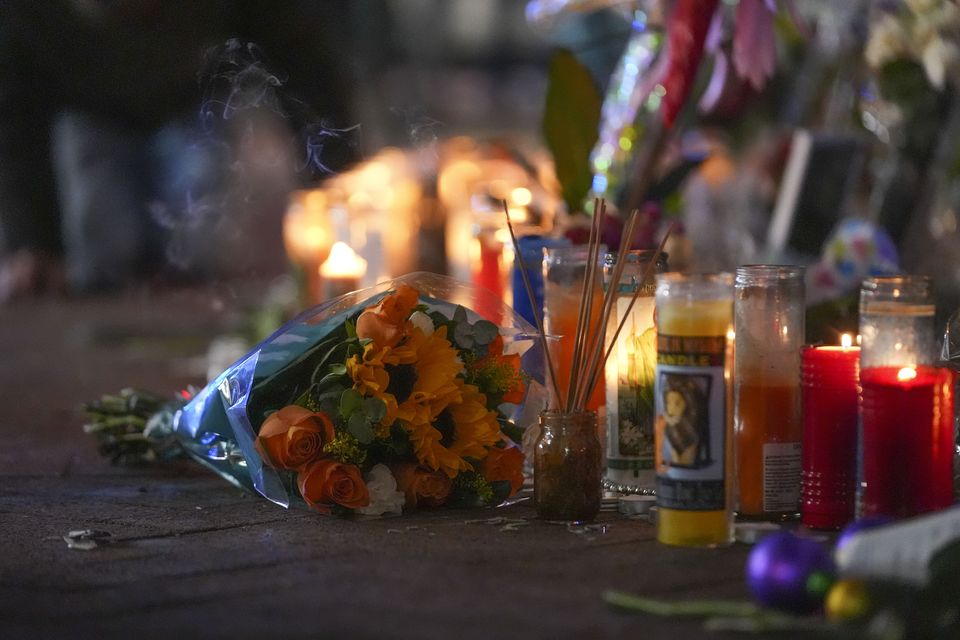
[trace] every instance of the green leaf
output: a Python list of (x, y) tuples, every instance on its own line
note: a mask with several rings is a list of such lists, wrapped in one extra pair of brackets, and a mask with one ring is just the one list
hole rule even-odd
[(521, 444), (523, 439), (525, 429), (505, 419), (500, 419), (499, 422), (501, 431), (516, 444)]
[(498, 327), (493, 323), (486, 320), (479, 320), (473, 327), (473, 336), (475, 341), (479, 344), (486, 345), (493, 341), (499, 332)]
[(339, 409), (340, 399), (344, 389), (343, 387), (335, 387), (317, 396), (317, 400), (321, 410), (331, 416), (336, 415)]
[(463, 322), (455, 325), (454, 333), (453, 337), (456, 344), (466, 349), (472, 348), (474, 343), (473, 330), (468, 323)]
[(374, 433), (372, 425), (366, 416), (359, 412), (355, 412), (349, 418), (347, 426), (348, 431), (356, 440), (362, 444), (368, 444), (373, 441)]
[(591, 185), (592, 177), (589, 161), (589, 156), (598, 138), (601, 107), (601, 96), (589, 71), (570, 51), (560, 50), (552, 58), (549, 70), (549, 80), (544, 113), (543, 130), (546, 142), (553, 155), (557, 177), (562, 187), (563, 197), (571, 213), (580, 211)]
[(461, 324), (467, 324), (468, 320), (466, 312), (464, 308), (460, 305), (458, 305), (455, 310), (452, 319), (454, 323)]
[(356, 327), (354, 323), (347, 319), (344, 323), (346, 334), (348, 339), (353, 340), (358, 338), (356, 331)]
[(683, 159), (679, 164), (671, 169), (657, 182), (650, 187), (646, 195), (645, 200), (650, 201), (661, 201), (679, 189), (679, 188), (688, 175), (702, 164), (707, 156), (688, 158)]
[(490, 482), (489, 485), (492, 491), (492, 498), (490, 501), (491, 504), (497, 504), (501, 503), (509, 497), (511, 489), (511, 482), (504, 480), (497, 480), (499, 481)]
[(750, 602), (742, 601), (707, 600), (676, 601), (671, 602), (646, 598), (628, 593), (610, 590), (604, 593), (603, 598), (606, 603), (617, 608), (660, 616), (675, 617), (702, 617), (713, 616), (736, 617), (747, 617), (756, 615), (763, 611), (760, 607)]
[(362, 397), (360, 393), (354, 389), (350, 388), (343, 391), (340, 397), (340, 413), (345, 418), (349, 418), (358, 411), (362, 409)]
[(373, 423), (379, 422), (381, 420), (385, 417), (387, 408), (385, 402), (378, 398), (365, 398), (363, 402), (363, 411), (367, 418)]

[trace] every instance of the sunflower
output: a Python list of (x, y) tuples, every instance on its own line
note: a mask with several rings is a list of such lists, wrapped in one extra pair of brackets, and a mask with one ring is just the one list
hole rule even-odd
[(381, 438), (389, 435), (389, 429), (396, 419), (398, 404), (395, 396), (388, 391), (390, 383), (390, 375), (387, 369), (387, 360), (394, 361), (390, 356), (391, 347), (379, 347), (372, 342), (365, 346), (362, 356), (357, 355), (353, 356), (346, 361), (347, 371), (353, 382), (353, 388), (365, 397), (374, 397), (383, 401), (386, 406), (386, 413), (383, 419), (377, 424), (376, 435)]
[(486, 456), (490, 448), (497, 444), (501, 439), (500, 428), (496, 412), (487, 408), (487, 399), (476, 386), (457, 380), (458, 384), (461, 388), (461, 402), (449, 406), (448, 408), (454, 427), (452, 442), (449, 446), (450, 450), (463, 458), (469, 457), (480, 461)]

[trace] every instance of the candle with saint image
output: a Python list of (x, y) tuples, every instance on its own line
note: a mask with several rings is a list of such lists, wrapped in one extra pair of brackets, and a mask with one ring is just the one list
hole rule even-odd
[(733, 456), (732, 417), (733, 278), (728, 274), (696, 274), (664, 273), (658, 275), (656, 292), (657, 338), (655, 448), (656, 487), (658, 509), (657, 540), (667, 544), (681, 546), (711, 546), (731, 543), (733, 539)]
[(801, 486), (801, 515), (804, 526), (820, 529), (839, 529), (853, 520), (855, 511), (856, 464), (858, 413), (858, 389), (860, 348), (853, 345), (853, 337), (845, 333), (841, 339), (841, 346), (811, 346), (804, 348), (802, 356), (803, 407), (802, 481)]
[(326, 300), (337, 297), (358, 289), (366, 268), (366, 261), (358, 255), (345, 242), (338, 242), (333, 245), (328, 258), (319, 269), (324, 282), (324, 291)]

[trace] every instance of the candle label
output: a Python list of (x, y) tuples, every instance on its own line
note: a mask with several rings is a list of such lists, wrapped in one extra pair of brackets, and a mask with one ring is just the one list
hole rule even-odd
[[(650, 470), (650, 485), (654, 466), (654, 382), (657, 357), (656, 330), (653, 325), (653, 297), (637, 299), (628, 321), (619, 336), (607, 369), (607, 411), (609, 428), (607, 442), (608, 470), (628, 472), (615, 475), (618, 481), (644, 480), (632, 472)], [(624, 297), (617, 300), (617, 317), (608, 330), (608, 337), (612, 339), (612, 332), (626, 312), (631, 299)]]
[(800, 496), (801, 454), (801, 442), (789, 442), (785, 443), (763, 443), (763, 510), (767, 512), (796, 511)]
[(698, 337), (659, 335), (655, 386), (657, 451), (656, 456), (658, 505), (664, 508), (695, 511), (720, 510), (725, 508), (724, 447), (726, 406), (724, 371), (726, 341), (724, 336), (706, 336)]

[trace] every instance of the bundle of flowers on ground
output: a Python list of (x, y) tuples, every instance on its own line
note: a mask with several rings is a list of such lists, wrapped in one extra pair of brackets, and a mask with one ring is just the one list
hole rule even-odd
[(298, 498), (317, 511), (377, 515), (423, 506), (496, 504), (515, 494), (523, 484), (524, 457), (519, 444), (529, 415), (536, 416), (539, 406), (523, 412), (526, 399), (536, 405), (542, 386), (531, 365), (539, 361), (532, 328), (494, 297), (442, 276), (414, 274), (330, 301), (296, 317), (184, 403), (160, 407), (155, 400), (145, 405), (154, 411), (135, 416), (136, 393), (102, 402), (87, 407), (93, 421), (85, 428), (98, 437), (102, 451), (115, 457), (170, 456), (171, 442), (230, 481), (286, 507)]

